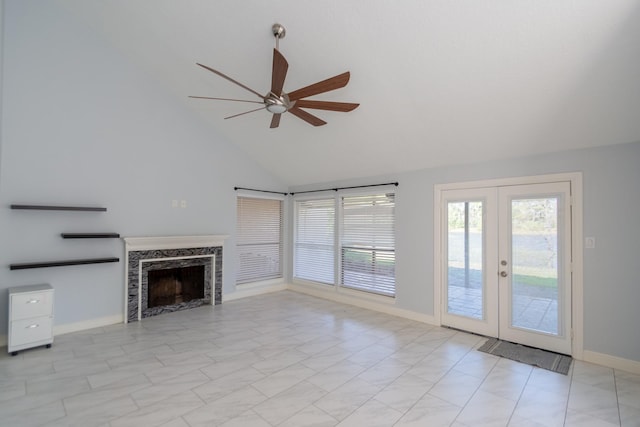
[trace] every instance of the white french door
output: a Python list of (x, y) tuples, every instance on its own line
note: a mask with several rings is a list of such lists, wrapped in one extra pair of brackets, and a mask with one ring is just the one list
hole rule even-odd
[(442, 300), (441, 313), (441, 324), (480, 334), (571, 355), (571, 239), (570, 182), (504, 186), (443, 191), (441, 199)]

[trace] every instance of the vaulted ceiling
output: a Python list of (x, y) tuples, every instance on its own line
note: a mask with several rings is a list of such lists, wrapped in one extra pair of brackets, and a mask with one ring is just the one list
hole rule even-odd
[[(585, 1), (581, 0), (405, 0), (329, 0), (325, 1), (265, 0), (56, 0), (119, 49), (179, 102), (289, 185), (297, 185), (395, 173), (413, 170), (578, 148), (640, 141), (640, 2), (636, 0)], [(361, 103), (359, 108), (349, 113), (311, 111), (329, 124), (315, 128), (288, 113), (283, 115), (279, 129), (269, 129), (271, 114), (261, 111), (226, 120), (222, 118), (251, 109), (252, 104), (189, 99), (188, 95), (251, 99), (251, 93), (195, 65), (197, 61), (219, 70), (259, 92), (267, 93), (270, 86), (272, 50), (276, 43), (270, 28), (276, 22), (285, 25), (287, 36), (280, 41), (280, 50), (290, 64), (284, 90), (290, 91), (349, 70), (352, 78), (345, 88), (319, 95), (315, 99)]]

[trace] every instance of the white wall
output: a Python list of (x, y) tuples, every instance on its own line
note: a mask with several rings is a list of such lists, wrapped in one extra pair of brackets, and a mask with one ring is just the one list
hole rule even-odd
[(292, 191), (398, 181), (396, 211), (397, 290), (396, 307), (427, 315), (434, 315), (433, 286), (434, 253), (433, 246), (433, 196), (435, 184), (568, 172), (583, 172), (584, 188), (584, 236), (596, 237), (596, 249), (584, 249), (584, 350), (640, 362), (640, 335), (637, 330), (640, 323), (640, 278), (637, 265), (640, 252), (640, 227), (637, 222), (640, 209), (640, 193), (637, 188), (640, 181), (640, 142), (607, 147), (579, 150), (479, 164), (423, 170), (399, 175), (373, 177), (345, 182), (334, 182), (291, 188)]
[[(234, 241), (236, 208), (234, 186), (242, 186), (281, 190), (285, 187), (240, 151), (189, 114), (148, 75), (144, 74), (107, 43), (51, 2), (10, 1), (4, 7), (2, 122), (0, 148), (0, 331), (6, 331), (6, 287), (49, 282), (55, 289), (55, 326), (122, 315), (124, 295), (124, 263), (9, 271), (9, 264), (14, 263), (112, 256), (123, 258), (123, 243), (118, 239), (62, 240), (60, 232), (117, 232), (124, 236), (212, 234), (232, 234), (224, 250), (224, 294), (235, 291)], [(105, 206), (106, 213), (43, 212), (10, 210), (8, 205), (16, 203)], [(187, 209), (173, 209), (170, 202), (175, 199), (187, 201)]]

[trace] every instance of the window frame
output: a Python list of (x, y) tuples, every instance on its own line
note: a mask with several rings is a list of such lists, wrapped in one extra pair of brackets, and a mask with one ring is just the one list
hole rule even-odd
[[(286, 214), (287, 210), (286, 197), (277, 195), (255, 194), (243, 191), (236, 194), (236, 212), (235, 243), (234, 247), (236, 252), (235, 254), (236, 268), (235, 287), (250, 287), (263, 284), (279, 282), (283, 281), (286, 276), (286, 260), (287, 256), (286, 233)], [(259, 277), (254, 280), (238, 281), (240, 274), (240, 265), (239, 256), (240, 258), (239, 231), (240, 219), (237, 211), (240, 198), (249, 199), (260, 199), (276, 201), (280, 201), (280, 211), (279, 262), (279, 274), (276, 276), (266, 277)]]
[[(338, 254), (340, 263), (338, 265), (338, 276), (340, 289), (358, 292), (364, 292), (370, 295), (375, 295), (386, 298), (396, 298), (396, 276), (395, 272), (396, 258), (396, 228), (395, 230), (396, 217), (395, 210), (397, 195), (395, 188), (385, 191), (384, 188), (373, 192), (372, 189), (356, 191), (341, 192), (337, 196), (337, 201), (340, 212), (340, 229), (338, 243)], [(394, 201), (393, 202), (393, 267), (394, 271), (393, 278), (393, 292), (390, 294), (347, 285), (344, 284), (342, 278), (342, 241), (345, 234), (344, 229), (344, 212), (343, 199), (347, 197), (363, 197), (380, 195), (393, 194)]]
[[(341, 246), (343, 231), (343, 220), (342, 197), (370, 196), (390, 193), (394, 195), (394, 225), (397, 217), (395, 210), (398, 198), (397, 188), (393, 186), (382, 186), (377, 188), (349, 189), (334, 191), (330, 194), (324, 193), (319, 193), (312, 195), (294, 195), (292, 199), (293, 204), (292, 250), (291, 254), (292, 262), (295, 266), (297, 253), (296, 247), (298, 220), (298, 202), (305, 201), (333, 199), (335, 212), (334, 237), (334, 283), (330, 284), (295, 277), (295, 271), (292, 271), (292, 281), (297, 284), (311, 285), (324, 290), (331, 290), (338, 293), (385, 302), (394, 301), (397, 295), (395, 267), (394, 271), (394, 286), (393, 295), (378, 293), (367, 290), (343, 285), (341, 278), (342, 263)], [(397, 231), (394, 227), (394, 243), (393, 250), (395, 255), (397, 245), (396, 241)], [(394, 258), (394, 268), (396, 262)]]
[[(337, 280), (336, 259), (336, 230), (338, 226), (338, 215), (336, 207), (336, 199), (334, 194), (330, 196), (303, 197), (295, 198), (293, 201), (293, 207), (294, 215), (292, 239), (292, 279), (295, 280), (314, 283), (325, 286), (334, 286)], [(333, 257), (332, 264), (333, 264), (332, 281), (328, 282), (318, 281), (306, 278), (298, 277), (296, 275), (296, 261), (298, 245), (299, 203), (318, 201), (321, 200), (332, 200), (333, 204), (333, 228), (332, 233), (333, 237), (332, 246)]]

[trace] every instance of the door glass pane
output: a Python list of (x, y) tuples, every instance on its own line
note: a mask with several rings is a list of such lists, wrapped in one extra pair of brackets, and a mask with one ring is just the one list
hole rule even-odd
[(448, 313), (479, 319), (484, 319), (483, 306), (484, 281), (483, 266), (483, 201), (465, 201), (463, 202), (449, 202), (447, 206), (448, 225), (447, 229), (448, 237), (447, 246), (448, 250), (447, 277), (447, 283)]
[(514, 199), (511, 203), (511, 229), (512, 263), (511, 279), (512, 297), (512, 326), (558, 335), (558, 285), (558, 197), (529, 199)]

